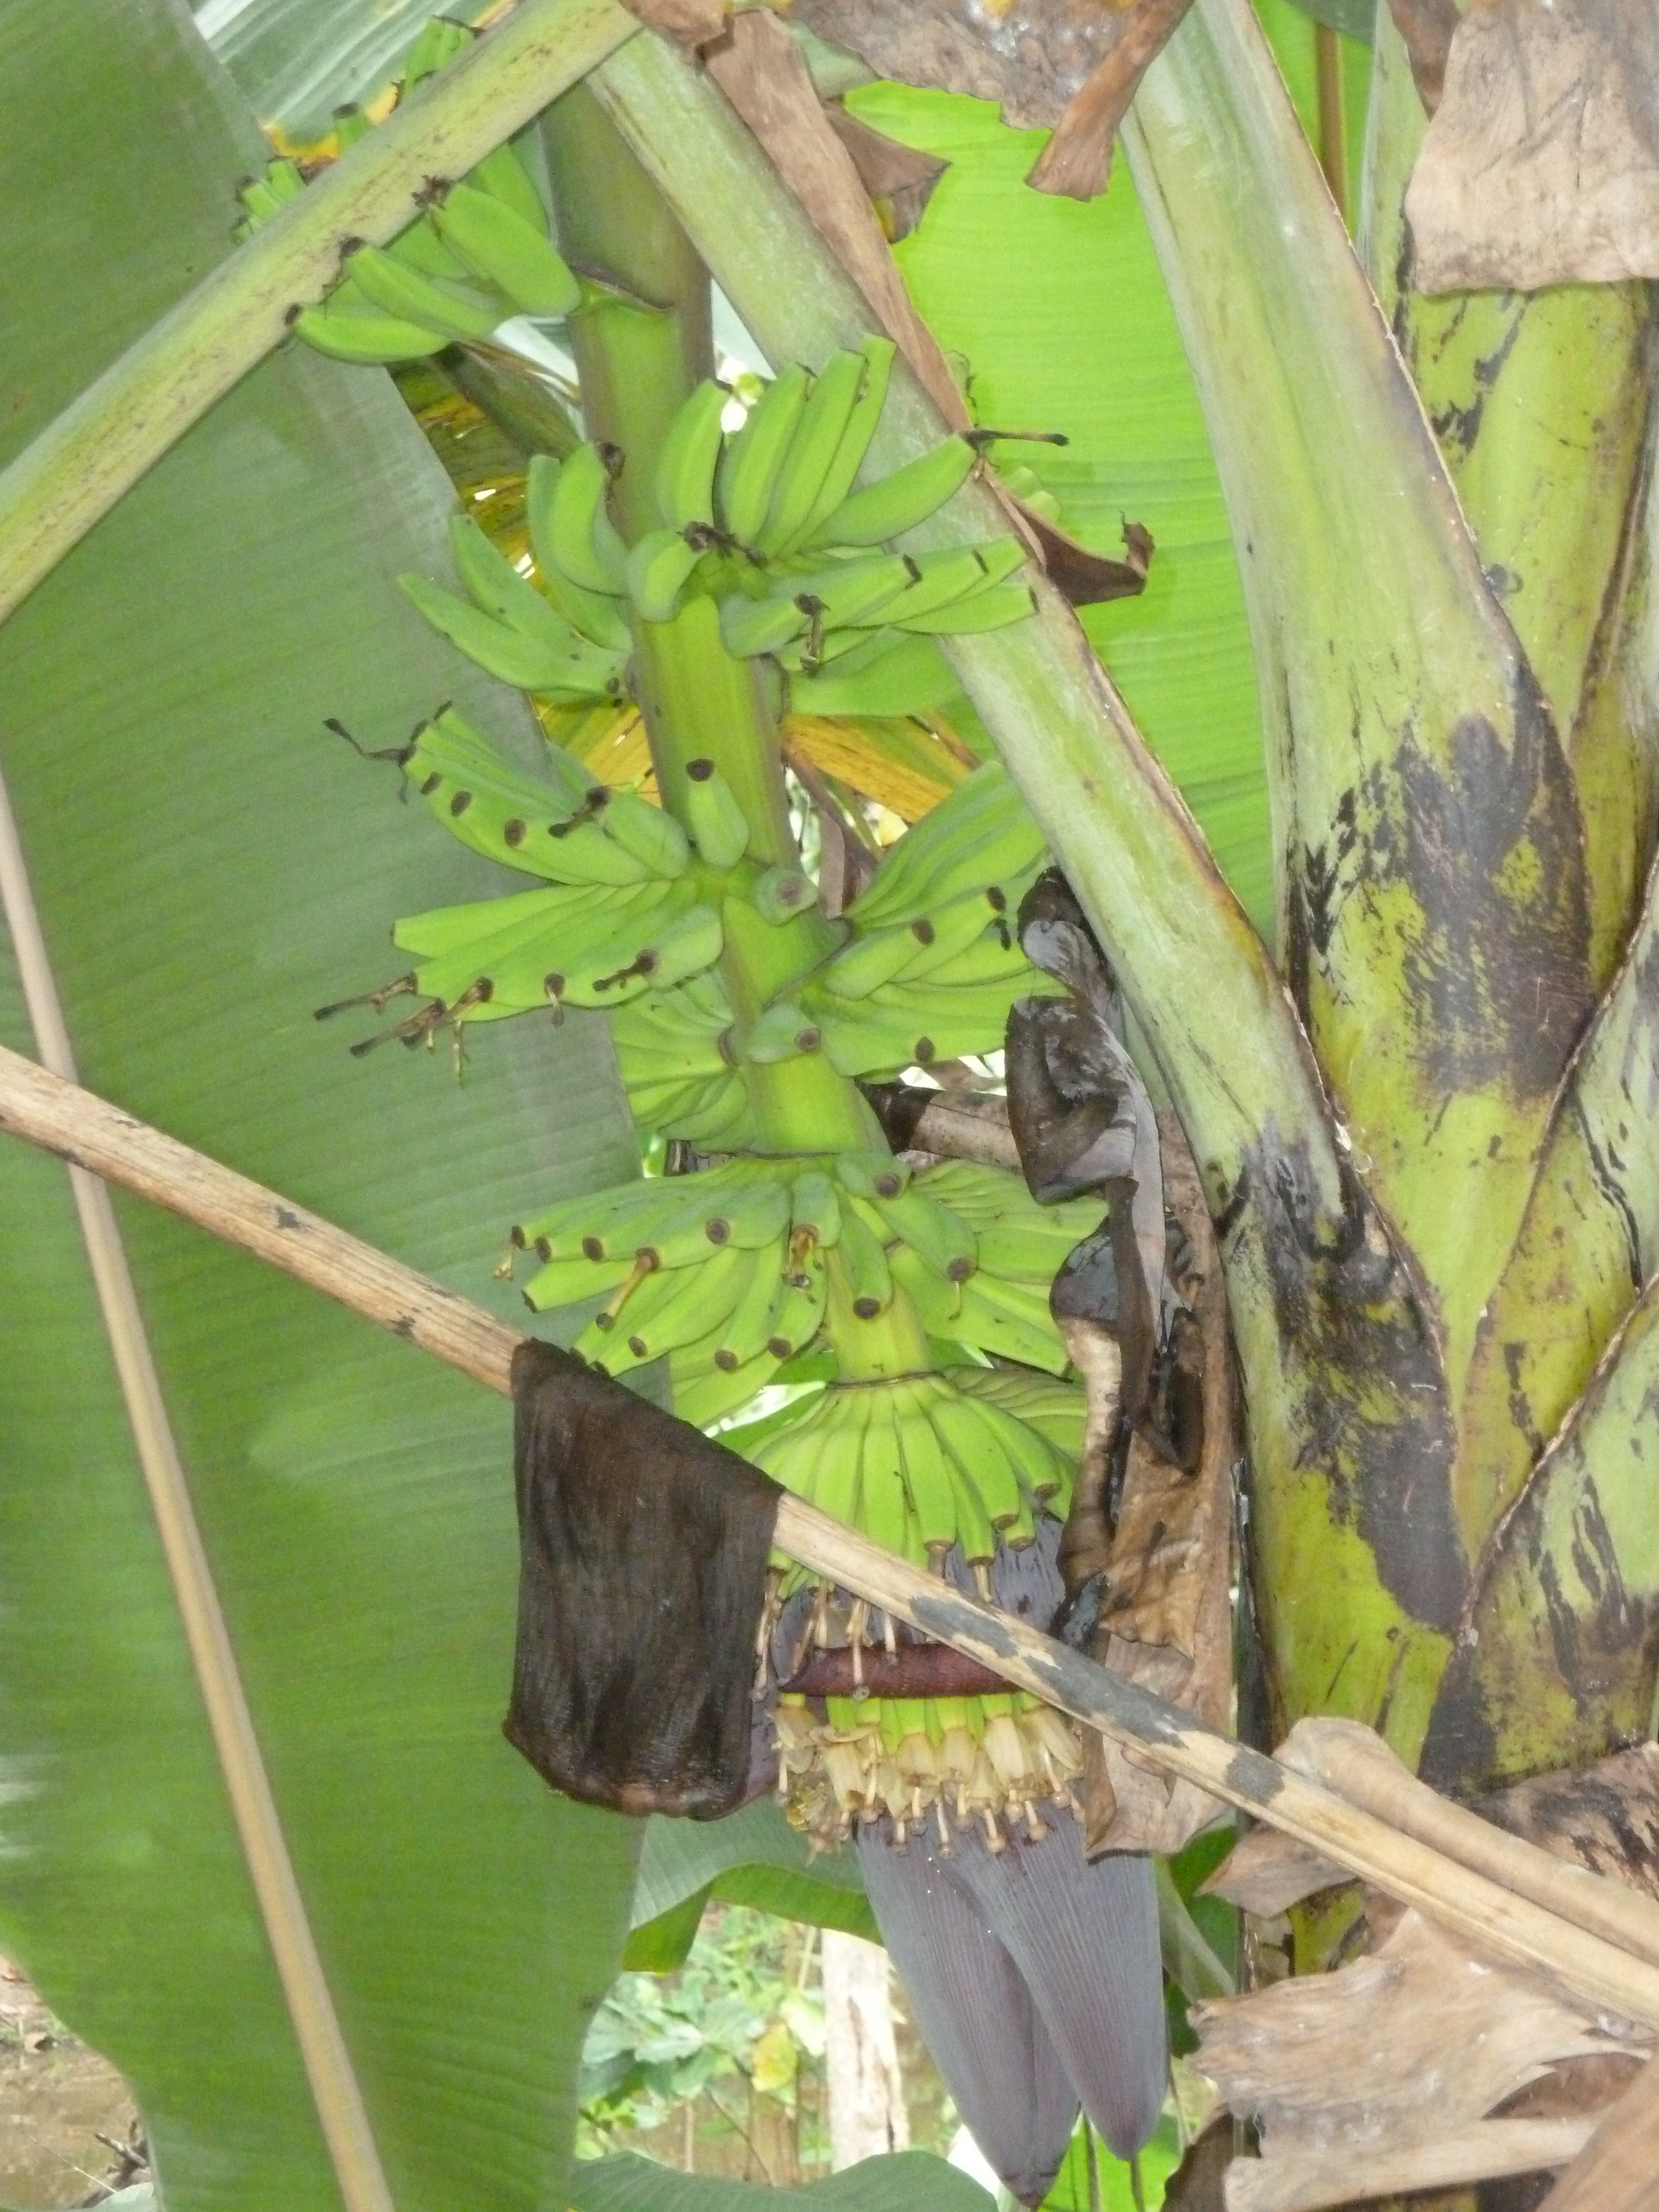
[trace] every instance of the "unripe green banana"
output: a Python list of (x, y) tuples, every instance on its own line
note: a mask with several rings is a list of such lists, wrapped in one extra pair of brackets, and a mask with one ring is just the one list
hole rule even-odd
[(527, 1284), (525, 1294), (536, 1310), (544, 1311), (568, 1304), (580, 1304), (617, 1289), (628, 1279), (633, 1263), (625, 1258), (595, 1264), (580, 1256), (547, 1263)]
[(560, 687), (574, 696), (586, 696), (577, 689), (586, 682), (595, 696), (611, 696), (620, 686), (628, 640), (624, 625), (622, 652), (594, 643), (566, 619), (494, 544), (471, 516), (457, 515), (451, 519), (450, 539), (462, 579), (478, 606), (544, 646), (562, 665)]
[(1063, 1486), (1066, 1470), (1060, 1450), (1036, 1430), (992, 1399), (971, 1394), (969, 1401), (981, 1418), (995, 1431), (1023, 1490), (1040, 1508), (1054, 1497)]
[(863, 999), (902, 971), (920, 948), (909, 923), (857, 935), (830, 960), (820, 971), (823, 982), (842, 1000), (855, 1001)]
[(459, 182), (430, 210), (439, 237), (465, 263), (504, 295), (514, 312), (550, 317), (568, 314), (580, 301), (580, 283), (547, 237), (544, 224), (538, 226), (491, 192)]
[(568, 787), (553, 790), (514, 769), (451, 710), (416, 731), (404, 765), (405, 775), (437, 817), (463, 842), (483, 854), (555, 883), (635, 885), (647, 880), (647, 868), (588, 822), (571, 827), (572, 807)]
[(538, 542), (538, 562), (548, 561), (576, 584), (592, 593), (617, 595), (625, 589), (626, 549), (605, 509), (610, 479), (603, 457), (592, 443), (585, 443), (559, 465), (550, 462), (539, 472), (548, 488), (539, 507), (543, 534)]
[(712, 905), (698, 905), (690, 909), (659, 937), (655, 944), (638, 960), (644, 987), (655, 991), (666, 989), (714, 966), (724, 950), (724, 933), (719, 910)]
[(849, 494), (878, 424), (896, 348), (892, 340), (884, 337), (866, 337), (860, 349), (866, 366), (866, 374), (820, 489), (799, 532), (800, 539), (809, 542)]
[(990, 762), (975, 771), (897, 842), (865, 890), (847, 910), (854, 928), (866, 930), (931, 914), (948, 902), (976, 890), (990, 894), (993, 910), (1009, 910), (1005, 885), (1024, 880), (1040, 866), (1044, 850), (1042, 836), (1000, 763)]
[(822, 1040), (819, 1026), (797, 1004), (783, 1000), (763, 1010), (744, 1034), (740, 1043), (743, 1060), (757, 1064), (772, 1064), (818, 1050)]
[(956, 1213), (914, 1184), (891, 1198), (877, 1197), (873, 1201), (889, 1232), (901, 1239), (949, 1280), (960, 1283), (974, 1273), (978, 1263), (976, 1239), (972, 1231)]
[(776, 1243), (789, 1225), (791, 1206), (790, 1184), (775, 1174), (764, 1173), (757, 1163), (750, 1168), (750, 1180), (737, 1188), (707, 1223), (704, 1230), (710, 1242), (718, 1245), (729, 1243), (744, 1249), (759, 1249)]
[(690, 1003), (690, 992), (684, 989), (641, 1001), (619, 1012), (611, 1025), (611, 1039), (626, 1082), (704, 1081), (732, 1073), (732, 1064), (720, 1048), (725, 1021), (707, 1018)]
[(750, 902), (764, 920), (779, 927), (817, 902), (817, 886), (797, 866), (780, 862), (764, 871), (747, 894)]
[(785, 1291), (773, 1320), (768, 1350), (781, 1360), (806, 1349), (816, 1336), (822, 1323), (827, 1292), (827, 1278), (823, 1251), (814, 1245), (793, 1258)]
[(604, 830), (621, 848), (647, 863), (653, 877), (674, 880), (686, 873), (690, 860), (689, 840), (678, 821), (665, 810), (627, 792), (613, 791), (605, 803), (601, 817)]
[(890, 1305), (893, 1293), (892, 1279), (884, 1245), (852, 1206), (842, 1208), (841, 1235), (830, 1264), (843, 1270), (853, 1313), (860, 1320), (873, 1320)]
[(860, 392), (869, 373), (862, 355), (842, 350), (831, 356), (814, 380), (775, 479), (765, 520), (754, 540), (763, 550), (774, 555), (787, 550), (803, 529), (826, 478)]
[(898, 627), (915, 627), (914, 618), (969, 599), (1006, 580), (1025, 563), (1025, 549), (1011, 536), (982, 545), (949, 548), (915, 556), (918, 580), (885, 611), (884, 619)]
[(619, 598), (611, 590), (601, 592), (586, 586), (571, 576), (555, 554), (552, 527), (552, 507), (560, 471), (559, 464), (548, 454), (539, 453), (531, 459), (526, 487), (526, 514), (532, 550), (542, 586), (560, 612), (581, 633), (599, 643), (626, 653), (631, 650), (632, 639)]
[(353, 102), (341, 105), (334, 109), (332, 118), (338, 151), (343, 154), (366, 135), (374, 126), (360, 105)]
[(912, 1547), (908, 1528), (911, 1510), (903, 1478), (903, 1464), (892, 1387), (870, 1389), (868, 1412), (860, 1446), (860, 1524), (867, 1537), (902, 1557), (909, 1557)]
[(630, 1310), (625, 1307), (614, 1331), (602, 1332), (592, 1325), (576, 1340), (574, 1350), (613, 1376), (690, 1343), (725, 1321), (741, 1297), (756, 1262), (752, 1253), (729, 1248), (672, 1270), (658, 1292), (654, 1276)]
[(753, 544), (763, 522), (778, 473), (805, 403), (809, 384), (808, 372), (799, 364), (789, 364), (778, 374), (750, 410), (744, 425), (728, 445), (717, 470), (717, 487), (720, 520), (725, 529), (743, 545)]
[(1015, 1468), (987, 1408), (951, 1389), (947, 1384), (932, 1401), (931, 1412), (934, 1425), (994, 1528), (1008, 1526), (1021, 1518), (1022, 1498)]
[(694, 1426), (708, 1430), (747, 1403), (770, 1380), (779, 1363), (766, 1351), (731, 1373), (696, 1358), (696, 1346), (673, 1352), (670, 1365), (673, 1410), (678, 1417)]
[[(884, 718), (924, 714), (949, 702), (960, 689), (955, 674), (936, 644), (925, 635), (883, 629), (861, 635), (854, 650), (836, 658), (830, 665), (791, 676), (791, 710), (828, 719)], [(786, 666), (799, 666), (799, 648), (787, 646), (778, 653)]]
[(810, 1018), (830, 1064), (843, 1075), (899, 1073), (912, 1066), (926, 1067), (941, 1055), (934, 1039), (912, 1015), (894, 1015), (866, 1000), (849, 1015), (819, 1009), (815, 1000)]
[(699, 758), (686, 763), (684, 808), (686, 825), (702, 860), (715, 869), (733, 867), (747, 849), (750, 836), (750, 823), (728, 781), (713, 760)]
[(853, 492), (817, 529), (814, 543), (823, 545), (864, 546), (887, 542), (921, 523), (958, 489), (976, 464), (976, 450), (963, 438), (951, 437), (875, 483)]
[[(911, 957), (895, 972), (894, 981), (909, 984), (951, 969), (953, 979), (969, 980), (969, 974), (951, 968), (964, 954), (984, 941), (988, 950), (1022, 970), (1030, 965), (1012, 942), (1011, 935), (981, 892), (977, 890), (935, 907), (929, 915), (916, 917), (905, 927), (913, 946)], [(1001, 973), (1000, 967), (988, 965), (988, 973)]]
[(842, 1152), (836, 1157), (835, 1170), (838, 1182), (848, 1193), (868, 1202), (895, 1197), (908, 1187), (913, 1172), (909, 1164), (884, 1151), (863, 1152)]
[(991, 1278), (982, 1271), (962, 1285), (962, 1310), (953, 1333), (959, 1340), (1058, 1376), (1067, 1366), (1067, 1354), (1048, 1311), (1046, 1293)]
[(981, 1266), (989, 1273), (1004, 1279), (1023, 1280), (1048, 1286), (1078, 1239), (1076, 1232), (1018, 1219), (1003, 1218), (980, 1229), (977, 1233)]
[(915, 566), (907, 556), (884, 555), (830, 565), (792, 580), (797, 600), (812, 600), (817, 621), (823, 632), (864, 624), (872, 626), (885, 620), (884, 609), (901, 597), (915, 580)]
[(460, 600), (410, 573), (399, 577), (400, 586), (424, 617), (478, 665), (504, 681), (555, 698), (574, 701), (614, 696), (620, 681), (617, 658), (580, 637), (545, 602), (540, 603), (545, 619), (532, 635)]
[(359, 365), (384, 365), (423, 357), (439, 350), (450, 341), (442, 333), (374, 308), (355, 288), (340, 287), (319, 306), (304, 308), (291, 325), (295, 335), (315, 349), (337, 360)]
[[(465, 284), (471, 283), (471, 270), (444, 245), (426, 216), (408, 226), (386, 246), (385, 252), (394, 259), (428, 276)], [(500, 303), (492, 301), (499, 320), (501, 312)]]
[(653, 499), (662, 522), (676, 533), (695, 525), (712, 526), (714, 520), (714, 477), (722, 443), (721, 416), (731, 397), (726, 387), (705, 379), (678, 408), (661, 444), (653, 478)]
[(994, 585), (926, 613), (906, 617), (895, 610), (891, 626), (902, 630), (933, 635), (977, 634), (1008, 626), (1036, 612), (1036, 599), (1028, 586), (1012, 581)]
[(347, 264), (353, 284), (374, 305), (390, 314), (435, 331), (452, 341), (489, 338), (503, 318), (495, 300), (471, 289), (448, 286), (373, 245), (361, 244), (351, 252)]
[(900, 1242), (889, 1255), (889, 1267), (896, 1285), (909, 1298), (928, 1334), (955, 1340), (960, 1320), (961, 1287), (929, 1266), (914, 1249)]
[(281, 158), (268, 163), (264, 181), (281, 205), (301, 196), (306, 189), (305, 178), (295, 162), (287, 158)]
[(786, 1249), (782, 1239), (775, 1239), (758, 1253), (748, 1285), (719, 1332), (719, 1340), (712, 1356), (714, 1364), (725, 1372), (733, 1374), (765, 1353), (787, 1287), (785, 1278)]
[(845, 1390), (842, 1386), (833, 1385), (823, 1395), (822, 1451), (813, 1466), (809, 1501), (848, 1527), (858, 1528), (861, 1503), (860, 1450), (863, 1435), (870, 1416), (870, 1392)]
[(511, 141), (500, 144), (470, 172), (465, 182), (494, 196), (512, 209), (524, 222), (544, 234), (547, 228), (547, 213), (535, 185)]
[(949, 1462), (929, 1413), (936, 1389), (930, 1385), (902, 1385), (899, 1414), (900, 1441), (906, 1485), (921, 1534), (929, 1553), (940, 1558), (957, 1540), (957, 1502)]
[(740, 659), (774, 652), (807, 632), (811, 619), (810, 611), (798, 605), (793, 591), (785, 590), (756, 600), (734, 593), (720, 600), (719, 620), (721, 642), (727, 653)]
[(428, 77), (442, 70), (470, 46), (475, 33), (449, 16), (434, 16), (426, 23), (412, 44), (404, 62), (400, 96), (406, 96)]
[(810, 1169), (797, 1176), (792, 1187), (791, 1239), (809, 1237), (817, 1246), (830, 1247), (838, 1241), (841, 1226), (841, 1212), (836, 1188), (829, 1174), (820, 1169)]
[(624, 573), (629, 596), (644, 621), (667, 623), (678, 610), (682, 591), (702, 557), (702, 550), (688, 541), (679, 530), (665, 528), (649, 532), (635, 544), (627, 556)]

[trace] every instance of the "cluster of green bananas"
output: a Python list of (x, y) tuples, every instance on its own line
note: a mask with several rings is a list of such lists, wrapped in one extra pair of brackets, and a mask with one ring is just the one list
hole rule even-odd
[[(543, 1262), (524, 1292), (537, 1310), (605, 1299), (574, 1348), (613, 1375), (668, 1353), (678, 1407), (703, 1425), (745, 1404), (818, 1334), (833, 1285), (853, 1322), (879, 1321), (901, 1288), (917, 1302), (932, 1334), (983, 1355), (1000, 1354), (1059, 1376), (1066, 1353), (1047, 1307), (1048, 1285), (1071, 1247), (1097, 1224), (1098, 1208), (1090, 1200), (1040, 1208), (1014, 1176), (950, 1162), (917, 1171), (888, 1153), (793, 1160), (744, 1159), (689, 1177), (650, 1178), (562, 1204), (514, 1228), (513, 1243)], [(899, 1547), (925, 1563), (939, 1547), (959, 1542), (969, 1559), (988, 1560), (990, 1530), (1013, 1530), (1004, 1541), (1030, 1541), (1035, 1506), (1064, 1492), (1066, 1443), (991, 1386), (977, 1389), (969, 1430), (1000, 1432), (1006, 1454), (979, 1437), (972, 1449), (984, 1455), (984, 1483), (971, 1510), (948, 1504), (957, 1492), (933, 1484), (925, 1516)], [(855, 1498), (857, 1455), (837, 1449)]]
[(1000, 1048), (1012, 1002), (1055, 988), (1025, 959), (1006, 919), (1045, 862), (1042, 836), (1000, 764), (987, 763), (900, 839), (845, 916), (851, 936), (816, 969), (761, 1015), (742, 1042), (746, 1058), (773, 1062), (820, 1050), (843, 1075), (882, 1075)]
[(933, 1823), (943, 1851), (951, 1848), (952, 1826), (980, 1826), (988, 1850), (1006, 1848), (1001, 1822), (1018, 1823), (1034, 1842), (1049, 1833), (1038, 1808), (1044, 1802), (1074, 1813), (1079, 1808), (1073, 1788), (1084, 1766), (1079, 1731), (1066, 1716), (1024, 1693), (995, 1693), (969, 1698), (886, 1699), (828, 1698), (822, 1720), (804, 1697), (781, 1695), (774, 1715), (779, 1759), (779, 1789), (793, 1821), (823, 1848), (847, 1842), (859, 1822), (889, 1816), (896, 1845)]
[[(502, 144), (458, 182), (432, 185), (423, 213), (384, 248), (360, 242), (349, 246), (340, 278), (320, 304), (302, 308), (293, 322), (297, 336), (325, 354), (359, 364), (385, 364), (420, 358), (453, 343), (485, 340), (514, 315), (563, 317), (580, 302), (581, 286), (550, 240), (546, 211), (534, 184), (513, 147)], [(298, 166), (285, 159), (269, 165), (263, 177), (243, 185), (240, 195), (246, 214), (240, 235), (270, 220), (305, 186)], [(471, 42), (465, 27), (435, 18), (417, 39), (402, 82), (401, 97)], [(361, 109), (349, 108), (336, 116), (342, 150), (371, 126)]]
[(453, 708), (421, 726), (400, 757), (404, 776), (444, 827), (472, 850), (553, 887), (426, 912), (398, 921), (393, 942), (417, 959), (413, 970), (368, 997), (377, 1005), (405, 994), (422, 998), (423, 1009), (388, 1035), (408, 1035), (567, 1005), (628, 1012), (613, 1034), (639, 1124), (704, 1143), (744, 1144), (756, 1134), (740, 1073), (730, 1006), (713, 968), (725, 947), (724, 902), (735, 896), (769, 926), (782, 929), (811, 911), (817, 891), (799, 868), (749, 860), (750, 824), (727, 781), (711, 762), (689, 765), (685, 807), (690, 833), (671, 814), (635, 794), (598, 782), (580, 762), (549, 743), (544, 779), (515, 765)]
[(463, 716), (448, 708), (419, 728), (401, 758), (405, 777), (447, 829), (472, 849), (541, 879), (549, 888), (417, 914), (396, 923), (393, 941), (417, 963), (407, 975), (368, 996), (377, 1006), (405, 994), (422, 998), (422, 1010), (386, 1036), (427, 1034), (441, 1024), (488, 1020), (568, 1005), (607, 1008), (649, 994), (666, 994), (713, 967), (725, 942), (718, 901), (710, 898), (690, 842), (677, 820), (631, 793), (597, 784), (579, 762), (550, 744), (544, 780), (514, 767)]
[(974, 1568), (988, 1570), (1000, 1544), (1016, 1547), (1033, 1541), (1041, 1514), (1063, 1515), (1068, 1503), (1073, 1469), (1046, 1437), (991, 1399), (957, 1390), (953, 1370), (877, 1382), (830, 1385), (801, 1419), (759, 1443), (751, 1457), (786, 1488), (924, 1569), (937, 1568), (954, 1547)]
[(958, 488), (975, 463), (974, 445), (952, 437), (874, 484), (852, 488), (881, 413), (894, 347), (873, 337), (860, 349), (835, 354), (815, 380), (794, 366), (775, 379), (734, 435), (722, 428), (729, 392), (707, 380), (681, 406), (663, 443), (652, 486), (659, 525), (629, 546), (609, 514), (610, 459), (590, 442), (562, 463), (543, 454), (532, 461), (526, 493), (530, 535), (543, 596), (497, 554), (471, 520), (457, 521), (453, 546), (470, 603), (414, 577), (402, 582), (429, 621), (492, 674), (559, 700), (614, 695), (627, 657), (629, 618), (666, 623), (695, 595), (717, 605), (721, 644), (738, 659), (768, 654), (788, 674), (796, 708), (821, 715), (924, 712), (957, 688), (934, 637), (1004, 626), (1031, 612), (1030, 585), (1017, 580), (1025, 551), (1012, 537), (913, 556), (871, 550), (924, 520)]

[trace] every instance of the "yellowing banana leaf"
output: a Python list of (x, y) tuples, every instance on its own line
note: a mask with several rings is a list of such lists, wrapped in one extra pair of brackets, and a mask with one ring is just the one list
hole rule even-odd
[[(313, 1009), (388, 973), (390, 919), (437, 900), (483, 896), (499, 878), (398, 799), (395, 769), (361, 761), (321, 726), (336, 714), (368, 745), (395, 744), (452, 690), (459, 672), (394, 588), (399, 569), (441, 564), (448, 489), (388, 380), (291, 352), (273, 359), (216, 407), (113, 511), (0, 632), (1, 756), (86, 1082), (507, 1315), (522, 1311), (490, 1273), (502, 1229), (526, 1196), (604, 1185), (629, 1171), (633, 1144), (600, 1027), (506, 1024), (473, 1045), (464, 1085), (444, 1054), (353, 1058)], [(119, 1206), (143, 1313), (324, 1969), (398, 2212), (527, 2212), (561, 2200), (582, 2030), (621, 1954), (638, 1831), (556, 1800), (501, 1741), (517, 1575), (506, 1407), (167, 1216)], [(9, 1142), (0, 1147), (0, 1945), (132, 2083), (148, 2124), (169, 2212), (263, 2212), (339, 2203), (186, 1659), (60, 1166)], [(15, 19), (0, 96), (9, 401), (0, 440), (9, 457), (229, 247), (235, 183), (260, 157), (254, 122), (207, 49), (163, 0), (91, 0)], [(537, 740), (518, 700), (467, 678), (460, 703), (528, 754)], [(9, 949), (0, 962), (0, 1035), (30, 1049)]]
[(836, 719), (797, 714), (789, 719), (782, 733), (786, 753), (798, 750), (812, 765), (865, 797), (877, 800), (908, 823), (920, 819), (972, 771), (975, 757), (949, 730), (908, 719)]

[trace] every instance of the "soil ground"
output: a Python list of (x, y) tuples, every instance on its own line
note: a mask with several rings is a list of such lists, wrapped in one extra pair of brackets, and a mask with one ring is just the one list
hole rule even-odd
[(111, 2147), (131, 2142), (137, 2118), (126, 2085), (117, 2070), (58, 2022), (18, 1970), (0, 1957), (0, 2204), (20, 2212), (49, 2212), (99, 2203), (113, 2184), (135, 2179), (133, 2167)]

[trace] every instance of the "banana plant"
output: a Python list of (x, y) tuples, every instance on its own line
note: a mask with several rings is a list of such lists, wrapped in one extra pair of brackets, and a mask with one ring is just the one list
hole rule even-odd
[[(1010, 1604), (1058, 1595), (1052, 1560), (1084, 1418), (1046, 1286), (1098, 1208), (1038, 1207), (1010, 1174), (897, 1157), (864, 1086), (997, 1047), (1010, 1006), (1051, 988), (1020, 948), (1019, 905), (1051, 858), (1063, 867), (1120, 980), (1147, 1073), (1179, 1113), (1219, 1230), (1249, 1425), (1247, 1549), (1268, 1731), (1319, 1710), (1367, 1718), (1443, 1784), (1466, 1788), (1598, 1755), (1649, 1723), (1656, 1585), (1639, 1488), (1656, 1184), (1644, 1137), (1650, 1067), (1650, 304), (1644, 289), (1443, 304), (1413, 292), (1399, 204), (1421, 113), (1385, 19), (1379, 26), (1360, 253), (1351, 246), (1244, 0), (1199, 0), (1141, 90), (1123, 138), (1220, 467), (1260, 679), (1272, 858), (1271, 925), (1251, 921), (1072, 616), (1009, 530), (975, 441), (952, 434), (713, 84), (662, 37), (616, 23), (611, 55), (549, 111), (538, 137), (432, 190), (404, 229), (357, 249), (294, 326), (343, 380), (487, 338), (511, 312), (562, 319), (580, 384), (584, 434), (531, 465), (520, 561), (463, 521), (403, 573), (405, 599), (457, 650), (395, 768), (446, 832), (532, 886), (401, 915), (399, 972), (339, 977), (383, 1018), (357, 1045), (465, 1041), (501, 1023), (567, 1040), (609, 1033), (643, 1157), (695, 1170), (571, 1195), (526, 1174), (512, 1213), (530, 1303), (613, 1374), (665, 1364), (676, 1404), (797, 1489), (922, 1563)], [(1035, 2203), (1060, 2161), (1079, 2098), (1118, 2148), (1146, 2139), (1162, 2085), (1152, 1877), (1133, 1860), (1083, 1864), (1072, 1812), (1081, 1749), (1068, 1723), (1026, 1698), (791, 1690), (809, 1655), (875, 1644), (883, 1626), (778, 1561), (768, 1639), (781, 1786), (799, 1824), (826, 1844), (856, 1837), (873, 1901), (964, 2112), (1017, 2195)], [(882, 858), (852, 900), (824, 899), (801, 845), (830, 814), (784, 758), (788, 718), (888, 720), (945, 706), (987, 757)], [(740, 426), (710, 372), (711, 275), (775, 371)], [(636, 713), (649, 744), (650, 790), (605, 780), (577, 733)], [(550, 739), (528, 761), (465, 662), (533, 694)], [(308, 172), (284, 156), (244, 186), (248, 225), (289, 221)], [(406, 93), (452, 62), (468, 34), (441, 23), (404, 64)], [(988, 2004), (1017, 2022), (1019, 2067), (984, 2031)], [(1298, 1963), (1318, 1965), (1333, 1927), (1308, 1923)]]

